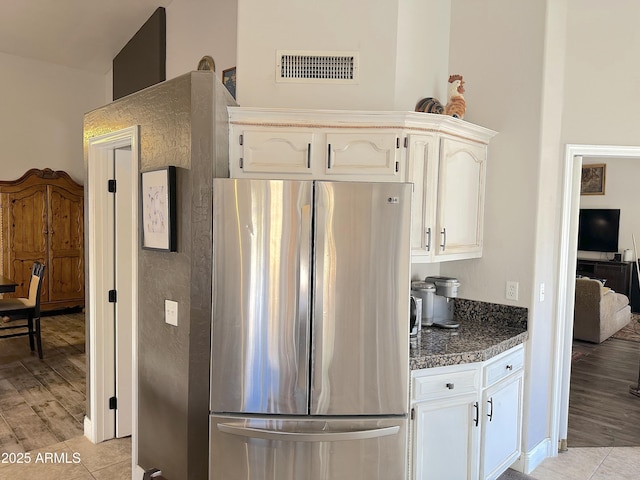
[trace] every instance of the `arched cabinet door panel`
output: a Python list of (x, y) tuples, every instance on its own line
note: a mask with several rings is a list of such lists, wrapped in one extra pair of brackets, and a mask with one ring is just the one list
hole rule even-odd
[(482, 256), (483, 222), (487, 149), (486, 145), (453, 138), (441, 138), (440, 157), (437, 188), (438, 194), (436, 216), (436, 243), (435, 256), (440, 257), (463, 255), (467, 258)]

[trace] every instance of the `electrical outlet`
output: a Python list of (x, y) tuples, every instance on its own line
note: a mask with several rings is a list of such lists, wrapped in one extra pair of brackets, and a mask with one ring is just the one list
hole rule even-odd
[(166, 323), (174, 326), (178, 326), (178, 302), (173, 301), (169, 300), (165, 300), (165, 321)]
[(507, 281), (506, 284), (506, 298), (509, 300), (518, 300), (518, 289), (519, 285), (518, 282), (514, 281)]
[(544, 283), (540, 283), (539, 297), (539, 301), (542, 302), (544, 301), (545, 295), (545, 285)]

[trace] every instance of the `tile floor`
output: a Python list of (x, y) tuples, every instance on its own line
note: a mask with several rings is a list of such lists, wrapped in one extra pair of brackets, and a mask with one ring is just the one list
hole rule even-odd
[(545, 459), (530, 475), (537, 480), (636, 480), (640, 478), (640, 447), (573, 447), (555, 457)]
[(23, 480), (131, 480), (131, 442), (130, 438), (112, 440), (98, 444), (93, 444), (83, 436), (80, 436), (28, 452), (29, 458), (24, 457), (25, 453), (9, 454), (1, 454), (0, 463), (0, 479)]

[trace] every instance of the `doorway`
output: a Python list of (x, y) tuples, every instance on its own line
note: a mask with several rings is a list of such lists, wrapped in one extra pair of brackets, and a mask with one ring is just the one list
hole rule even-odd
[(137, 289), (138, 221), (138, 200), (139, 144), (138, 127), (132, 127), (88, 139), (87, 192), (87, 222), (88, 310), (88, 350), (89, 366), (87, 390), (89, 401), (87, 416), (85, 420), (85, 435), (94, 443), (117, 437), (132, 436), (132, 467), (137, 466), (137, 414), (135, 408), (137, 401), (137, 317), (138, 293)]
[[(575, 277), (577, 254), (578, 218), (580, 203), (580, 186), (582, 157), (619, 158), (640, 158), (640, 147), (626, 146), (577, 145), (568, 144), (565, 150), (563, 187), (562, 188), (562, 221), (557, 284), (558, 290), (556, 313), (554, 360), (554, 370), (551, 427), (551, 446), (558, 445), (562, 450), (566, 445), (568, 423), (569, 393), (573, 328), (573, 319), (575, 284)], [(552, 447), (552, 453), (557, 455), (557, 450)]]

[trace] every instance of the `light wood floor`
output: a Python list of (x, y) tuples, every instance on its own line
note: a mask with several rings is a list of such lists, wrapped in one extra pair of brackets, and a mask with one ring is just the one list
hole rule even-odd
[(0, 340), (0, 452), (24, 452), (44, 447), (82, 435), (86, 403), (86, 375), (84, 314), (73, 314), (42, 317), (42, 335), (44, 359), (40, 360), (29, 348), (27, 336)]
[(569, 410), (568, 436), (567, 441), (569, 447), (605, 447), (640, 446), (640, 398), (629, 393), (629, 385), (637, 386), (640, 363), (640, 343), (610, 338), (598, 345), (575, 341), (574, 348), (584, 354), (572, 363)]

